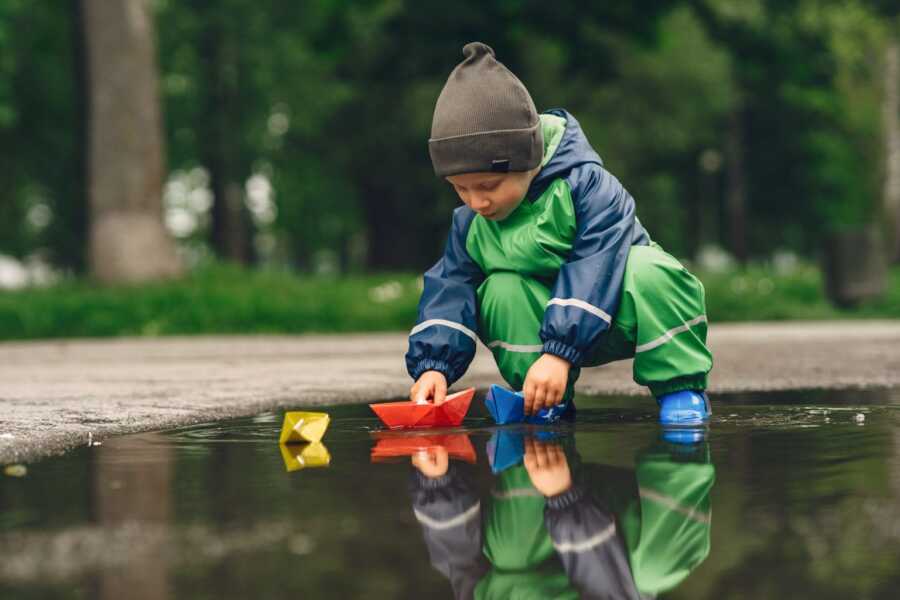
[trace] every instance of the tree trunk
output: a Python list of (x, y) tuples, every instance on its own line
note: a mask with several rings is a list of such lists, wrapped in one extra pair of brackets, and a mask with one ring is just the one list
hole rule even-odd
[(93, 478), (92, 508), (95, 523), (106, 531), (117, 532), (124, 528), (137, 526), (156, 534), (140, 539), (140, 550), (131, 559), (119, 564), (103, 565), (98, 569), (98, 584), (95, 596), (100, 600), (165, 600), (173, 597), (173, 577), (170, 570), (166, 533), (174, 529), (173, 481), (175, 468), (175, 450), (169, 441), (157, 432), (126, 438), (111, 438), (91, 453)]
[(83, 0), (84, 36), (87, 53), (86, 75), (88, 92), (88, 189), (90, 213), (90, 264), (92, 274), (101, 282), (135, 282), (177, 275), (182, 270), (174, 245), (165, 230), (162, 219), (162, 190), (164, 174), (164, 149), (159, 99), (153, 22), (149, 0)]
[(746, 234), (746, 180), (745, 173), (746, 169), (743, 151), (744, 138), (743, 133), (743, 115), (741, 109), (736, 109), (731, 112), (728, 125), (726, 146), (727, 174), (726, 195), (727, 245), (734, 256), (741, 264), (745, 264), (748, 258), (748, 254)]
[(884, 65), (883, 123), (885, 143), (885, 175), (883, 193), (884, 212), (887, 224), (886, 230), (888, 259), (892, 262), (900, 262), (900, 40), (896, 34), (890, 39), (885, 50)]
[[(60, 263), (82, 274), (86, 270), (88, 261), (87, 252), (82, 240), (89, 239), (87, 197), (88, 163), (85, 151), (75, 151), (72, 170), (75, 180), (71, 185), (72, 193), (65, 205), (66, 220), (74, 231), (74, 238), (63, 250), (68, 256), (59, 256)], [(73, 101), (76, 117), (72, 133), (78, 150), (88, 148), (87, 128), (89, 117), (88, 107), (89, 103), (87, 84), (86, 64), (85, 29), (82, 0), (70, 0), (70, 28), (72, 44), (72, 65), (74, 73), (74, 93)]]
[(233, 24), (233, 15), (223, 13), (221, 4), (216, 2), (201, 2), (197, 13), (205, 23), (199, 47), (202, 64), (202, 88), (205, 95), (204, 107), (206, 116), (201, 137), (201, 151), (205, 166), (209, 169), (211, 186), (214, 199), (211, 214), (211, 242), (216, 255), (220, 258), (244, 264), (253, 263), (252, 222), (244, 203), (244, 190), (242, 182), (246, 174), (241, 158), (241, 134), (239, 40)]

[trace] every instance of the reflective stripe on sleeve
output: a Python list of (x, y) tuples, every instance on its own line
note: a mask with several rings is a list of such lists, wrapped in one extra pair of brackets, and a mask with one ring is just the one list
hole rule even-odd
[(512, 344), (499, 340), (489, 342), (488, 347), (490, 348), (494, 348), (498, 347), (511, 352), (524, 353), (542, 352), (543, 348), (543, 344), (531, 345), (520, 345)]
[(449, 529), (466, 523), (476, 517), (480, 514), (480, 502), (476, 502), (475, 504), (464, 512), (449, 519), (441, 521), (428, 516), (421, 512), (414, 509), (414, 515), (417, 520), (424, 525), (432, 529), (441, 530)]
[(560, 298), (552, 298), (547, 304), (547, 306), (553, 305), (577, 307), (598, 317), (607, 323), (611, 323), (612, 319), (610, 315), (598, 307), (581, 300), (573, 298), (564, 299)]
[(445, 326), (460, 331), (472, 339), (477, 343), (478, 339), (476, 334), (470, 329), (459, 323), (443, 319), (429, 319), (417, 325), (411, 330), (409, 335), (412, 336), (432, 326)]

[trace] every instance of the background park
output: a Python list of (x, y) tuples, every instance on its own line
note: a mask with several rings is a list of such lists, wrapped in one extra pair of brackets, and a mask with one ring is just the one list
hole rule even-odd
[[(627, 538), (624, 580), (645, 598), (894, 598), (900, 581), (900, 49), (900, 4), (893, 0), (630, 0), (597, 2), (508, 0), (442, 2), (397, 0), (1, 0), (0, 5), (0, 551), (0, 598), (114, 598), (451, 597), (456, 586), (437, 565), (417, 502), (440, 495), (409, 492), (420, 468), (408, 453), (452, 447), (447, 469), (470, 476), (486, 508), (503, 496), (483, 491), (524, 466), (499, 469), (497, 447), (563, 447), (573, 478), (590, 475), (610, 502)], [(457, 197), (432, 171), (427, 146), (434, 103), (465, 42), (485, 41), (530, 90), (539, 111), (562, 106), (577, 118), (607, 167), (629, 189), (648, 234), (703, 280), (710, 324), (712, 421), (695, 438), (672, 441), (658, 425), (656, 402), (632, 381), (630, 360), (585, 370), (577, 386), (578, 422), (541, 433), (494, 427), (481, 400), (489, 385), (502, 382), (489, 351), (483, 346), (455, 389), (478, 388), (464, 425), (439, 438), (385, 431), (365, 403), (404, 398), (411, 384), (402, 361), (426, 269), (440, 257)], [(284, 409), (326, 411), (332, 419), (321, 448), (278, 445)], [(524, 568), (481, 580), (482, 597), (495, 584), (546, 598), (543, 582), (560, 582), (545, 564), (538, 576)], [(453, 479), (451, 503), (478, 497)], [(506, 531), (532, 523), (510, 518)]]
[[(281, 1), (151, 2), (149, 11), (128, 13), (114, 2), (87, 12), (80, 2), (42, 3), (8, 0), (0, 9), (0, 151), (3, 157), (0, 241), (0, 339), (222, 332), (311, 332), (406, 329), (413, 320), (420, 273), (439, 257), (456, 197), (431, 171), (426, 146), (434, 100), (460, 54), (461, 40), (485, 39), (530, 88), (539, 110), (562, 105), (579, 119), (600, 155), (638, 201), (638, 215), (656, 241), (697, 270), (707, 287), (710, 321), (900, 315), (900, 142), (896, 8), (893, 2), (644, 1), (587, 7), (579, 3), (505, 2), (407, 5), (399, 1), (305, 2), (302, 8)], [(117, 19), (137, 19), (119, 28)]]

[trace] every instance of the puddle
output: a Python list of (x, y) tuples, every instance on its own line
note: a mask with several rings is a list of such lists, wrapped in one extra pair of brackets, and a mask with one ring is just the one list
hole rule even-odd
[[(325, 408), (332, 420), (322, 449), (278, 448), (282, 413), (105, 440), (101, 445), (28, 465), (23, 477), (0, 476), (0, 598), (227, 598), (336, 597), (409, 598), (586, 596), (692, 598), (894, 598), (900, 580), (900, 391), (728, 395), (714, 398), (714, 419), (705, 440), (691, 445), (664, 440), (651, 399), (578, 398), (578, 423), (549, 429), (493, 428), (479, 397), (461, 429), (385, 435), (366, 406)], [(550, 508), (538, 490), (574, 489)]]

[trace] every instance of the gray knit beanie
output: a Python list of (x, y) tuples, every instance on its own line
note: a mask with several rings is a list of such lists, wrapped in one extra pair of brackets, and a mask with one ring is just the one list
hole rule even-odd
[(493, 49), (480, 42), (473, 42), (465, 45), (462, 51), (465, 58), (451, 73), (436, 103), (429, 142), (429, 150), (435, 173), (438, 177), (473, 172), (489, 172), (526, 171), (540, 165), (543, 151), (543, 142), (539, 118), (530, 94), (518, 78), (496, 59)]

